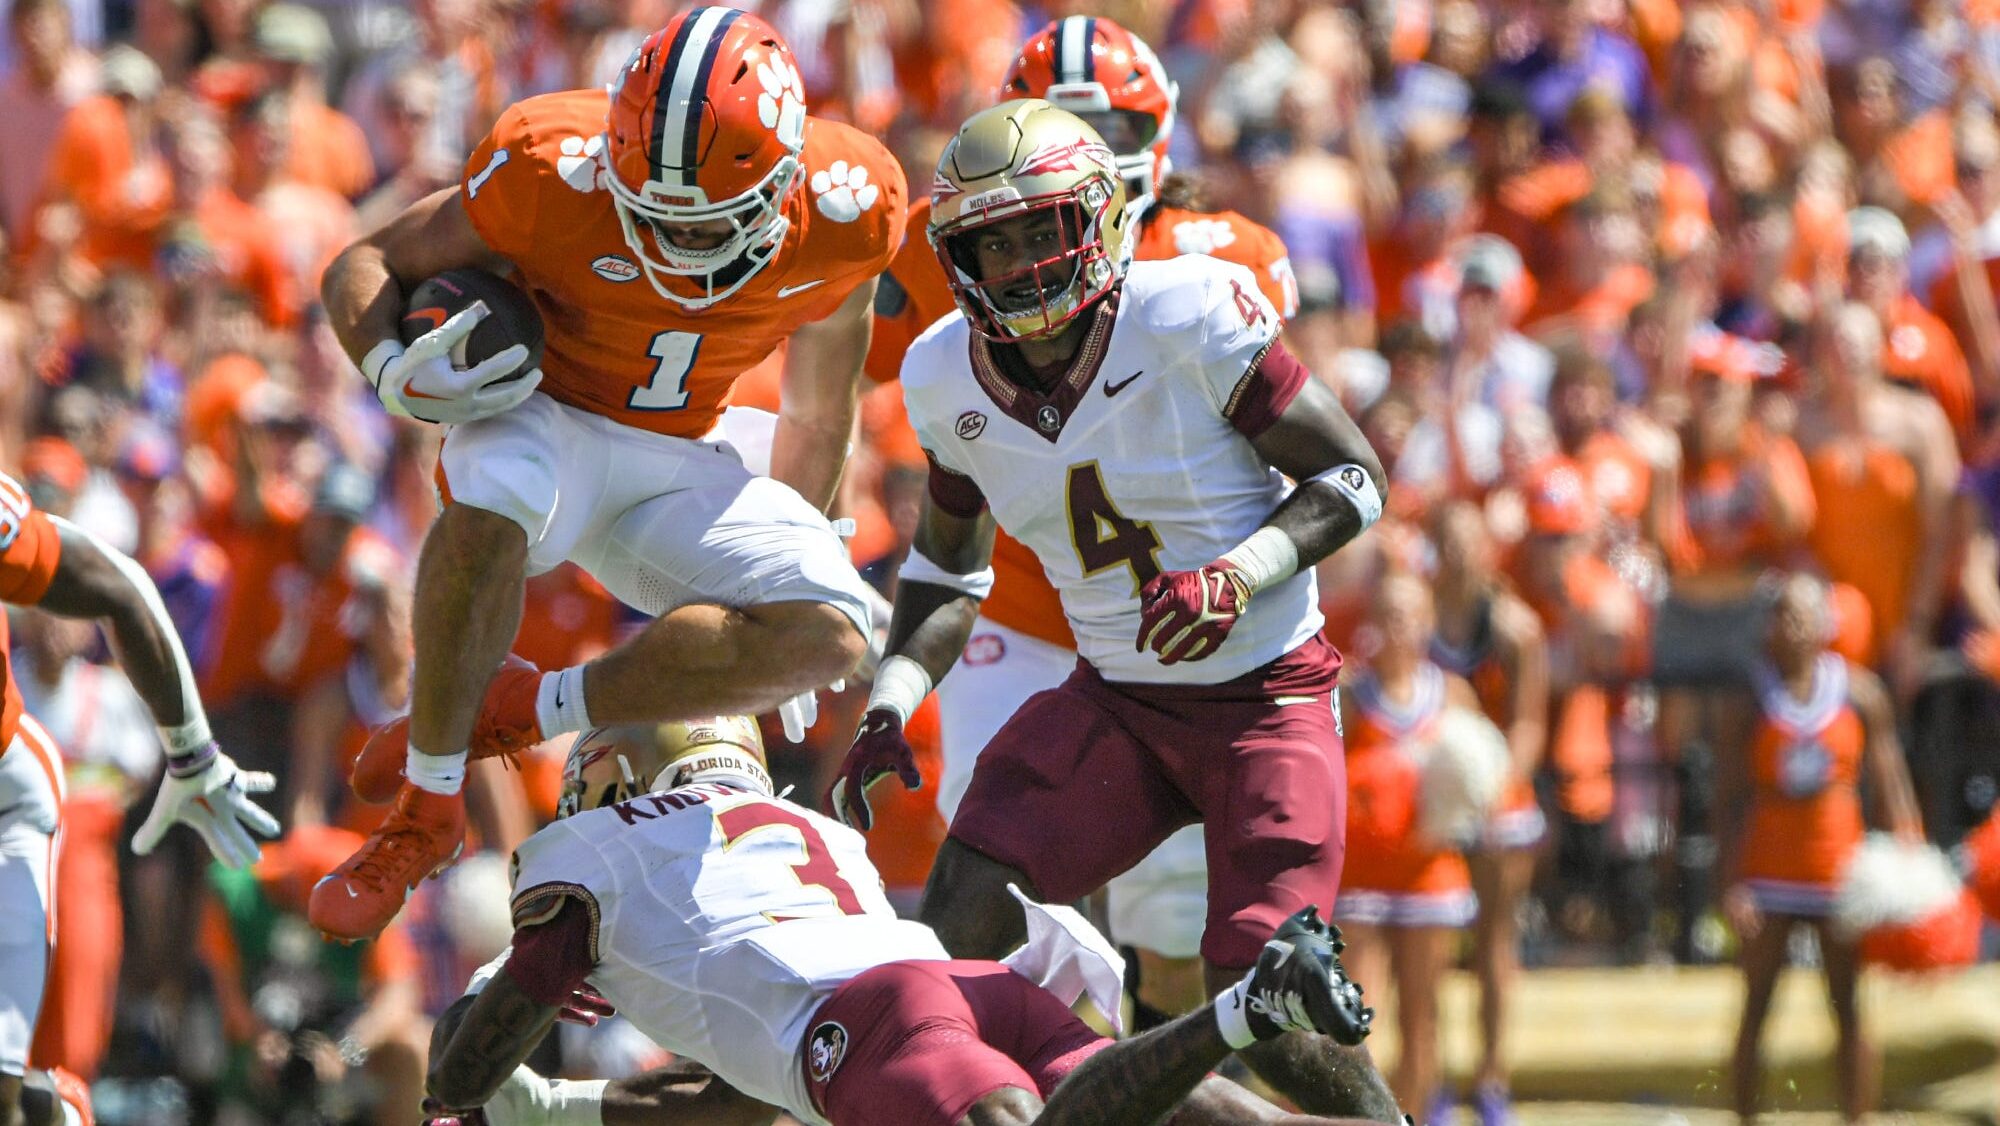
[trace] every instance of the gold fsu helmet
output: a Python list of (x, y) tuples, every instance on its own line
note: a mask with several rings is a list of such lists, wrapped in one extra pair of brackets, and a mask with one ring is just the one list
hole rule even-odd
[(712, 772), (746, 778), (760, 785), (766, 794), (772, 792), (760, 730), (754, 720), (740, 715), (671, 723), (625, 725), (594, 728), (577, 739), (565, 763), (558, 818), (606, 806), (652, 791), (677, 788)]
[[(1002, 342), (1050, 337), (1115, 287), (1127, 263), (1128, 214), (1116, 156), (1088, 123), (1040, 98), (1007, 101), (970, 117), (943, 151), (931, 188), (932, 213), (927, 235), (941, 262), (955, 300), (976, 332)], [(1061, 246), (1027, 266), (998, 277), (981, 278), (975, 247), (982, 228), (1042, 211), (1057, 215)]]

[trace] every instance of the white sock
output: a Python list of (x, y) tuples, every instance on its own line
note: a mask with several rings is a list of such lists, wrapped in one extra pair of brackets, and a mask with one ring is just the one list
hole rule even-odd
[(580, 665), (544, 674), (539, 684), (537, 704), (537, 718), (544, 739), (562, 734), (587, 730), (593, 726), (585, 700), (584, 685), (584, 665)]
[(442, 795), (453, 795), (459, 792), (465, 777), (468, 754), (464, 749), (452, 754), (436, 755), (419, 751), (412, 747), (408, 753), (405, 768), (405, 776), (409, 782), (426, 791)]
[(1226, 1044), (1233, 1050), (1240, 1051), (1254, 1043), (1256, 1039), (1248, 1024), (1248, 978), (1218, 994), (1213, 1001), (1213, 1008), (1219, 1031)]

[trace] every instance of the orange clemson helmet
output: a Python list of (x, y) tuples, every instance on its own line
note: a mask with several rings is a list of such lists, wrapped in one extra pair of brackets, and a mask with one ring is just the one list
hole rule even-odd
[[(768, 23), (754, 15), (724, 6), (701, 6), (679, 14), (637, 48), (611, 86), (607, 129), (608, 181), (625, 237), (654, 288), (664, 297), (690, 309), (707, 307), (734, 293), (773, 260), (790, 227), (784, 204), (801, 179), (806, 110), (801, 78), (790, 49)], [(690, 238), (687, 227), (726, 219), (730, 231), (716, 246), (689, 246), (678, 243), (713, 241), (707, 231)], [(698, 295), (669, 288), (666, 277), (697, 278)]]
[(1051, 22), (1026, 42), (1002, 83), (1001, 98), (1042, 98), (1088, 122), (1115, 152), (1119, 171), (1127, 186), (1128, 207), (1136, 214), (1143, 212), (1169, 170), (1168, 148), (1174, 123), (1178, 90), (1144, 40), (1108, 18), (1073, 16)]

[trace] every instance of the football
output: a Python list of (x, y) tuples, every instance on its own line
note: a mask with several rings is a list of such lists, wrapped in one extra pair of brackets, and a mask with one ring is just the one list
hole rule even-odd
[(462, 268), (445, 271), (422, 282), (410, 295), (400, 326), (400, 338), (406, 346), (476, 302), (484, 302), (489, 314), (452, 348), (451, 361), (460, 369), (471, 367), (516, 344), (527, 346), (528, 360), (513, 372), (492, 382), (505, 383), (519, 378), (540, 365), (544, 346), (543, 320), (526, 292), (511, 282), (483, 269)]

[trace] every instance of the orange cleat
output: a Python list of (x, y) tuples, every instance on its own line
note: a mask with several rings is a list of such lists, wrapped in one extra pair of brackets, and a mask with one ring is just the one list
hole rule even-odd
[(82, 1126), (95, 1126), (88, 1084), (82, 1078), (64, 1068), (54, 1067), (47, 1070), (57, 1100), (75, 1110)]
[[(519, 753), (542, 741), (536, 709), (541, 673), (537, 667), (511, 652), (488, 684), (467, 749), (472, 760)], [(371, 804), (384, 804), (395, 799), (404, 780), (404, 767), (407, 759), (409, 720), (405, 715), (375, 729), (353, 764), (349, 786), (360, 799)]]
[(405, 783), (391, 814), (355, 854), (315, 885), (310, 898), (309, 921), (326, 936), (337, 941), (354, 941), (376, 937), (399, 913), (411, 889), (452, 865), (462, 849), (466, 823), (463, 796), (435, 794)]

